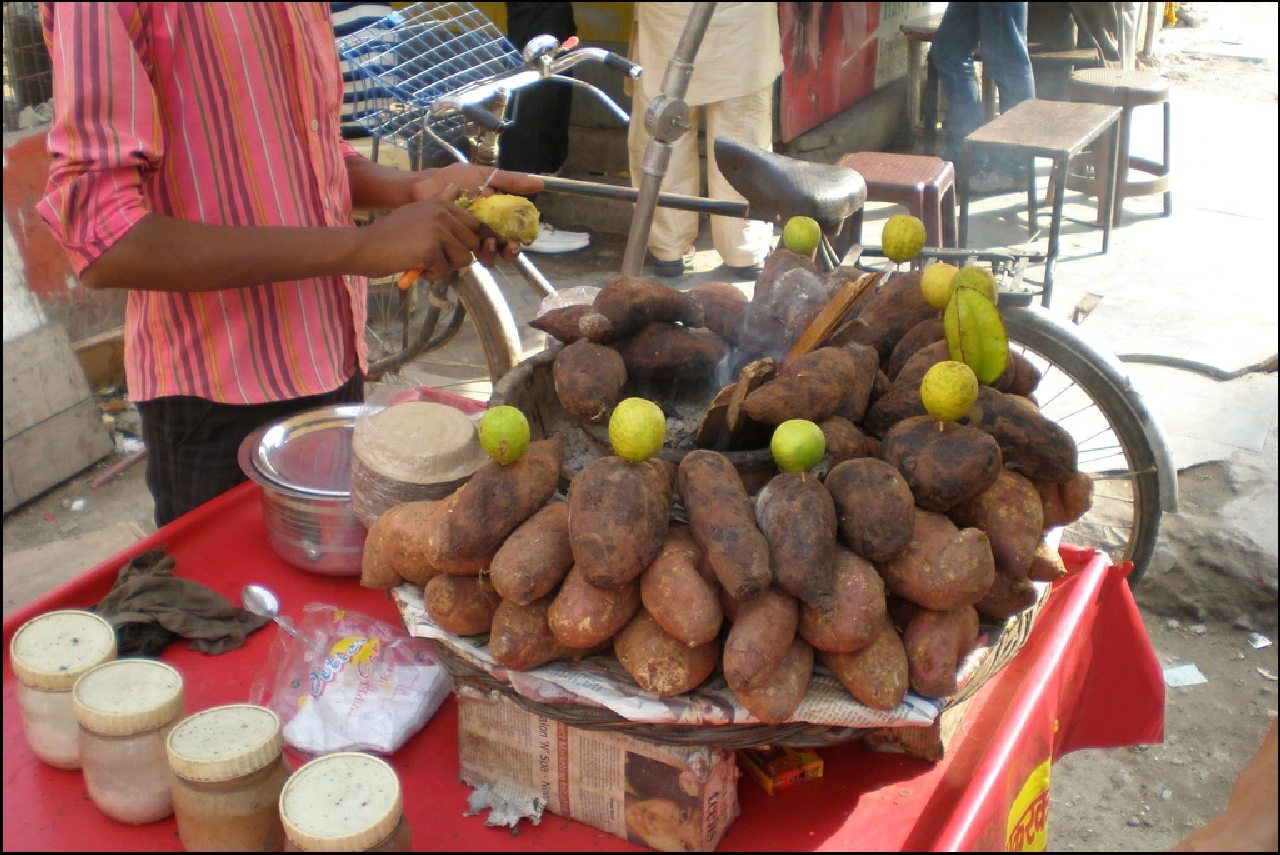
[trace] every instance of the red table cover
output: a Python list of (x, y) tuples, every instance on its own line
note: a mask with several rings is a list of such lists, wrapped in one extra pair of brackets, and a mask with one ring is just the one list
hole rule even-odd
[[(824, 777), (769, 796), (749, 777), (739, 780), (742, 813), (720, 844), (721, 850), (922, 850), (1044, 848), (1051, 761), (1072, 750), (1159, 742), (1163, 736), (1163, 685), (1160, 668), (1120, 568), (1095, 550), (1062, 548), (1071, 575), (1056, 584), (1023, 651), (973, 697), (943, 761), (934, 764), (900, 755), (873, 752), (859, 743), (823, 749)], [(285, 614), (296, 618), (308, 601), (334, 602), (398, 625), (399, 616), (386, 592), (360, 588), (354, 578), (313, 575), (283, 563), (267, 545), (261, 511), (261, 488), (248, 482), (178, 520), (4, 620), (5, 650), (14, 631), (27, 619), (50, 609), (90, 607), (109, 591), (118, 569), (139, 552), (162, 545), (176, 558), (176, 574), (203, 582), (237, 602), (242, 585), (260, 581), (279, 593)], [(633, 844), (580, 823), (548, 814), (537, 827), (523, 822), (515, 834), (504, 828), (485, 828), (482, 816), (464, 816), (469, 789), (458, 778), (456, 703), (450, 697), (430, 722), (391, 759), (401, 776), (415, 850), (636, 850)], [(3, 681), (4, 850), (82, 851), (86, 850), (161, 851), (180, 848), (173, 819), (136, 827), (109, 820), (88, 800), (80, 772), (49, 768), (32, 755), (21, 729), (14, 674), (6, 655)], [(170, 646), (162, 657), (184, 674), (189, 713), (220, 704), (244, 701), (277, 629), (268, 625), (239, 650), (212, 657), (193, 652), (181, 641)]]

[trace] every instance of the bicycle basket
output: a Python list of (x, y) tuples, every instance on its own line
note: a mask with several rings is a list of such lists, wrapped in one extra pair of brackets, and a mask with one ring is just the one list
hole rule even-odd
[(336, 41), (354, 118), (374, 136), (431, 158), (445, 152), (422, 128), (428, 121), (432, 131), (455, 146), (461, 144), (463, 117), (430, 117), (429, 108), (435, 100), (471, 84), (524, 67), (522, 58), (502, 32), (470, 3), (414, 3)]

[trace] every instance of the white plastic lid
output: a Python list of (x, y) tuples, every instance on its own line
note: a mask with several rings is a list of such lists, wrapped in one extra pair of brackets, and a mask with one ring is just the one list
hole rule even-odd
[(280, 796), (280, 813), (285, 833), (294, 844), (306, 851), (356, 851), (368, 849), (388, 837), (395, 829), (401, 818), (403, 806), (400, 783), (394, 768), (379, 758), (358, 752), (340, 752), (318, 758), (299, 768), (286, 782)]
[(166, 745), (170, 768), (179, 777), (191, 781), (208, 783), (225, 781), (256, 772), (274, 761), (280, 756), (282, 745), (280, 721), (272, 711), (261, 706), (238, 704), (211, 708), (190, 716), (177, 725), (168, 735)]
[(82, 674), (94, 667), (115, 658), (117, 649), (114, 628), (107, 620), (91, 612), (75, 610), (60, 610), (42, 614), (24, 623), (11, 638), (10, 657), (15, 676), (27, 687), (47, 691), (69, 691)]
[(102, 736), (127, 736), (148, 731), (166, 725), (183, 711), (183, 681), (179, 671), (164, 663), (146, 659), (121, 659), (99, 665), (83, 674), (72, 689), (72, 704), (78, 721), (86, 729)]

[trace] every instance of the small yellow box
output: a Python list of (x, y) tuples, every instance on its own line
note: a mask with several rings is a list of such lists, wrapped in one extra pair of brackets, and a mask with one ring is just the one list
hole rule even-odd
[(740, 763), (760, 784), (769, 795), (804, 781), (820, 778), (823, 774), (823, 759), (813, 752), (783, 747), (766, 747), (762, 748), (743, 749), (738, 752)]

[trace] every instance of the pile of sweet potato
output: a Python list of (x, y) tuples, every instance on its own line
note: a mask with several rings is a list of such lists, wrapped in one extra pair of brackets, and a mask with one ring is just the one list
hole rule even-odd
[[(368, 532), (362, 585), (389, 587), (405, 579), (423, 585), (426, 610), (439, 626), (458, 635), (488, 634), (489, 651), (503, 667), (524, 670), (558, 659), (611, 651), (642, 690), (664, 697), (690, 691), (719, 670), (741, 703), (762, 722), (788, 721), (805, 694), (816, 662), (829, 669), (855, 700), (875, 709), (892, 710), (909, 689), (934, 698), (955, 694), (958, 665), (978, 640), (980, 619), (1001, 620), (1032, 605), (1035, 580), (1053, 580), (1066, 571), (1044, 535), (1084, 514), (1092, 500), (1090, 480), (1076, 470), (1074, 441), (1037, 411), (1035, 370), (1015, 354), (1006, 375), (982, 391), (970, 418), (943, 427), (924, 414), (917, 389), (924, 367), (946, 357), (936, 314), (920, 296), (918, 274), (897, 274), (865, 303), (837, 340), (786, 363), (742, 402), (747, 417), (766, 425), (803, 417), (819, 422), (828, 443), (824, 462), (807, 473), (780, 473), (752, 497), (727, 455), (708, 449), (691, 450), (679, 463), (596, 458), (572, 478), (565, 501), (554, 497), (564, 447), (557, 438), (534, 442), (521, 460), (506, 467), (491, 462), (447, 500), (400, 505), (380, 518)], [(565, 405), (583, 418), (603, 419), (612, 408), (643, 337), (677, 329), (730, 341), (705, 327), (721, 289), (711, 289), (706, 304), (643, 280), (614, 279), (591, 307), (574, 307), (581, 336), (562, 349), (555, 382)], [(741, 299), (741, 322), (794, 325), (823, 307), (802, 265), (793, 264), (758, 307)], [(678, 504), (689, 522), (672, 521)], [(777, 298), (785, 287), (799, 303)]]

